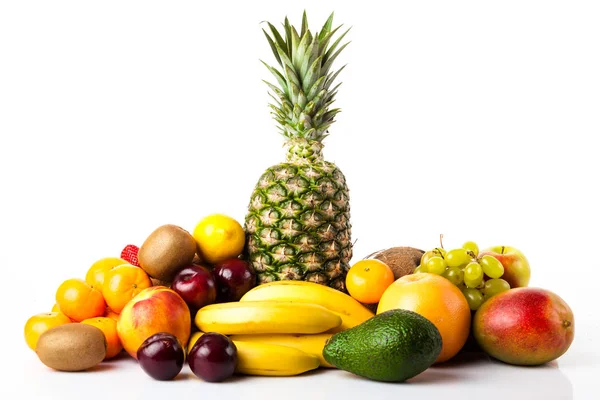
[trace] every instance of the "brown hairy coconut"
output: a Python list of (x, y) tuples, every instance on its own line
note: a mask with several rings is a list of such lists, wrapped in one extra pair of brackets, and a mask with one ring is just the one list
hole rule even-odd
[(403, 276), (413, 273), (415, 268), (419, 266), (421, 258), (425, 251), (416, 248), (404, 246), (399, 246), (377, 251), (365, 257), (365, 259), (376, 259), (381, 261), (388, 265), (392, 270), (394, 274), (394, 278), (398, 279)]

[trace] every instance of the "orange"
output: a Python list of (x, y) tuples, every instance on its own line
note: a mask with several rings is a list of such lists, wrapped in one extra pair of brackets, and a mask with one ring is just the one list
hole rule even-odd
[(114, 267), (106, 273), (103, 290), (103, 294), (107, 304), (113, 312), (119, 314), (128, 302), (139, 293), (152, 285), (150, 278), (142, 268), (128, 264)]
[(382, 261), (374, 259), (361, 260), (354, 264), (348, 271), (346, 278), (346, 287), (350, 295), (361, 303), (370, 304), (378, 303), (383, 293), (394, 281), (394, 274), (390, 267)]
[(119, 354), (123, 349), (122, 345), (118, 336), (117, 329), (117, 322), (111, 318), (103, 317), (97, 317), (84, 320), (80, 323), (91, 325), (96, 327), (100, 329), (104, 334), (107, 342), (107, 346), (105, 360), (112, 358)]
[(442, 276), (429, 273), (418, 273), (401, 277), (388, 287), (382, 296), (378, 305), (377, 314), (397, 308), (413, 311), (430, 320), (438, 329), (442, 337), (443, 344), (441, 353), (435, 363), (447, 361), (456, 355), (464, 345), (470, 332), (471, 314), (468, 304), (460, 289)]
[(110, 309), (111, 308), (107, 306), (106, 309), (104, 316), (105, 317), (110, 318), (116, 321), (118, 320), (119, 316), (119, 314)]
[(86, 319), (104, 315), (106, 305), (101, 292), (84, 281), (80, 279), (73, 278), (65, 281), (60, 285), (56, 293), (56, 301), (62, 313), (74, 321), (80, 322)]
[(33, 350), (35, 351), (39, 337), (46, 331), (57, 326), (71, 323), (71, 320), (65, 315), (59, 312), (51, 312), (47, 313), (40, 313), (29, 318), (26, 322), (24, 329), (24, 334), (27, 345)]
[(96, 261), (91, 265), (86, 274), (85, 280), (88, 284), (102, 292), (102, 288), (104, 281), (106, 272), (116, 266), (125, 264), (129, 264), (127, 261), (120, 258), (112, 257), (106, 257)]

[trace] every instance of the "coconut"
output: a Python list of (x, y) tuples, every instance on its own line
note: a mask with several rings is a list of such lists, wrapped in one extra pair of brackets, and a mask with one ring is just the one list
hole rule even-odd
[(413, 273), (416, 267), (419, 266), (421, 258), (425, 251), (411, 247), (403, 246), (399, 246), (377, 251), (365, 257), (365, 259), (376, 259), (381, 261), (388, 265), (392, 270), (394, 274), (394, 278), (398, 279), (403, 276)]

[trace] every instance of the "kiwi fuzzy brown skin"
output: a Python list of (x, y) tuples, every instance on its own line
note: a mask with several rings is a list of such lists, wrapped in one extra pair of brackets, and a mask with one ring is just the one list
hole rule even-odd
[(169, 287), (171, 286), (171, 282), (163, 281), (159, 279), (153, 278), (151, 277), (150, 279), (153, 287), (154, 286), (164, 286)]
[(104, 360), (106, 354), (107, 342), (102, 330), (94, 326), (80, 323), (70, 323), (52, 328), (42, 334), (38, 341), (36, 352), (41, 362), (50, 368), (61, 371), (67, 371), (72, 372), (90, 369)]
[(398, 279), (406, 275), (412, 274), (417, 266), (419, 266), (422, 255), (426, 252), (416, 248), (405, 246), (399, 246), (397, 247), (393, 247), (375, 252), (365, 257), (365, 259), (377, 259), (388, 265), (392, 270), (394, 274), (394, 278)]
[(166, 224), (159, 227), (150, 234), (139, 249), (138, 258), (141, 268), (152, 278), (165, 282), (171, 282), (174, 275), (182, 268), (190, 264), (196, 255), (197, 244), (192, 235), (184, 229), (178, 226), (170, 224)]

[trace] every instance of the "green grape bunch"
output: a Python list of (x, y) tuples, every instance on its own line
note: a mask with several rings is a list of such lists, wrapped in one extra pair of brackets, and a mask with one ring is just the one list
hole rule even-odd
[(420, 261), (420, 265), (415, 269), (413, 273), (431, 273), (443, 276), (460, 289), (467, 301), (471, 310), (475, 311), (486, 301), (495, 295), (511, 289), (509, 283), (503, 279), (504, 268), (501, 262), (491, 255), (479, 256), (479, 247), (474, 241), (467, 241), (460, 248), (456, 248), (446, 251), (440, 242), (440, 247), (434, 248), (424, 253)]

